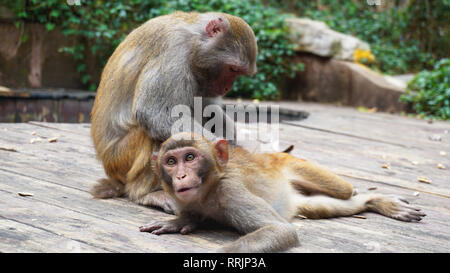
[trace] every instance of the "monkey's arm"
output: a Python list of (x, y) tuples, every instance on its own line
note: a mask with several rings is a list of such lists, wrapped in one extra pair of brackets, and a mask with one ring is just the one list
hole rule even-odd
[[(163, 67), (161, 62), (156, 60), (147, 64), (145, 68), (141, 73), (136, 84), (132, 110), (134, 116), (138, 124), (144, 128), (149, 134), (152, 139), (164, 141), (172, 135), (173, 129), (178, 130), (179, 128), (172, 127), (176, 121), (180, 120), (182, 124), (187, 124), (188, 129), (183, 126), (183, 131), (189, 132), (194, 131), (204, 135), (208, 140), (215, 140), (216, 138), (212, 133), (204, 129), (201, 123), (193, 118), (193, 101), (195, 90), (195, 81), (190, 73), (180, 71), (189, 71), (189, 69), (182, 70), (178, 67), (174, 69), (167, 65)], [(177, 117), (179, 110), (183, 111), (182, 117)], [(173, 70), (180, 72), (175, 74)], [(175, 117), (171, 116), (174, 111)], [(189, 112), (187, 116), (183, 113)]]
[(195, 230), (198, 224), (197, 218), (189, 214), (186, 214), (182, 212), (179, 217), (175, 219), (166, 221), (160, 221), (154, 222), (150, 224), (139, 227), (140, 232), (150, 232), (156, 235), (168, 233), (177, 233), (186, 234), (190, 233)]
[(299, 240), (295, 227), (284, 219), (263, 199), (249, 192), (243, 187), (228, 187), (228, 185), (226, 190), (228, 193), (225, 199), (219, 198), (222, 208), (224, 221), (246, 235), (240, 238), (234, 242), (217, 250), (219, 252), (273, 252), (284, 251), (292, 247), (298, 246)]
[(136, 200), (137, 203), (141, 205), (148, 206), (152, 206), (162, 208), (166, 213), (173, 214), (177, 214), (177, 208), (176, 203), (173, 199), (169, 194), (162, 190), (156, 190), (158, 191), (151, 192)]
[(221, 138), (227, 139), (231, 145), (236, 145), (236, 126), (234, 120), (228, 116), (225, 112), (222, 107), (222, 103), (220, 98), (204, 98), (204, 114), (209, 117), (211, 116), (211, 113), (215, 113), (214, 120), (221, 120), (222, 130), (218, 130), (217, 125), (215, 128), (215, 133), (216, 137)]

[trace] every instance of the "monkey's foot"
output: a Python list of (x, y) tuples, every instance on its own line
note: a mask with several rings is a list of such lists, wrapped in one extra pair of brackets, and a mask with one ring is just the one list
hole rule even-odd
[(151, 232), (151, 233), (156, 235), (170, 233), (176, 233), (187, 234), (191, 232), (195, 229), (195, 224), (191, 223), (187, 223), (184, 221), (180, 221), (176, 218), (175, 220), (159, 222), (155, 222), (148, 225), (142, 226), (138, 228), (142, 232)]
[(412, 205), (410, 205), (408, 201), (401, 197), (395, 196), (380, 196), (372, 199), (369, 203), (370, 209), (381, 214), (391, 218), (403, 221), (411, 222), (412, 221), (420, 221), (426, 214), (424, 213), (418, 208)]
[(112, 179), (103, 178), (103, 179), (98, 180), (98, 183), (94, 185), (94, 186), (90, 191), (91, 195), (92, 195), (96, 198), (104, 199), (118, 197), (122, 196), (124, 192), (124, 188), (123, 184), (119, 181)]

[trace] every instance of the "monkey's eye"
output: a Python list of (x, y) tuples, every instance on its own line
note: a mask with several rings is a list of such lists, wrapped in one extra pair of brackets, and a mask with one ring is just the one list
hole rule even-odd
[(176, 159), (172, 157), (167, 160), (167, 165), (175, 165), (176, 163)]
[(195, 156), (191, 153), (190, 153), (186, 155), (185, 158), (186, 161), (190, 161), (194, 160)]

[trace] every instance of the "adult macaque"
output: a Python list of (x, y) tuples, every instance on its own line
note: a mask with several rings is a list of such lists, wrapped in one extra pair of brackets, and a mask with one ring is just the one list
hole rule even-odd
[[(221, 13), (192, 13), (176, 12), (169, 15), (158, 17), (150, 20), (130, 33), (118, 47), (108, 61), (103, 71), (92, 113), (92, 137), (98, 157), (102, 162), (108, 178), (101, 179), (90, 192), (93, 196), (99, 198), (108, 198), (126, 195), (132, 200), (143, 205), (153, 205), (162, 207), (170, 213), (173, 209), (164, 192), (160, 191), (160, 183), (150, 167), (151, 156), (161, 143), (171, 136), (171, 128), (175, 120), (171, 115), (171, 111), (175, 105), (185, 105), (192, 108), (195, 95), (203, 97), (203, 106), (209, 105), (214, 97), (223, 95), (230, 90), (235, 79), (240, 75), (253, 75), (256, 71), (257, 44), (252, 30), (245, 21), (237, 17)], [(193, 130), (202, 132), (202, 121), (196, 120)], [(224, 123), (229, 122), (228, 130), (233, 130), (233, 121), (224, 115)], [(209, 132), (204, 132), (210, 140), (216, 137)]]
[(218, 250), (220, 252), (266, 252), (283, 251), (300, 244), (295, 227), (287, 222), (298, 214), (311, 218), (323, 218), (353, 215), (365, 211), (373, 211), (392, 218), (404, 221), (420, 221), (425, 215), (419, 209), (408, 204), (404, 199), (378, 194), (361, 194), (354, 196), (352, 185), (330, 172), (304, 160), (298, 159), (286, 153), (262, 154), (253, 154), (239, 147), (229, 147), (226, 140), (219, 140), (213, 143), (193, 134), (184, 133), (174, 136), (162, 144), (159, 154), (154, 156), (154, 168), (163, 181), (162, 186), (175, 200), (180, 215), (174, 220), (154, 223), (140, 227), (141, 231), (156, 234), (179, 232), (185, 234), (193, 231), (203, 219), (208, 218), (235, 228), (242, 234), (246, 234), (236, 241)]

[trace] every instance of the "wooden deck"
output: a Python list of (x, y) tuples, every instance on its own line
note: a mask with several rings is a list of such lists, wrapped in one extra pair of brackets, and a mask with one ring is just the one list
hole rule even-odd
[[(429, 122), (385, 113), (361, 113), (354, 109), (327, 105), (311, 104), (282, 103), (281, 107), (311, 112), (306, 120), (283, 122), (280, 126), (281, 143), (285, 146), (296, 144), (293, 154), (302, 157), (326, 167), (350, 181), (362, 193), (376, 186), (375, 192), (401, 195), (420, 207), (427, 215), (420, 223), (406, 223), (394, 220), (372, 213), (364, 213), (365, 219), (351, 217), (322, 220), (297, 219), (292, 222), (298, 227), (302, 245), (293, 252), (450, 252), (450, 122)], [(155, 209), (136, 205), (122, 198), (110, 200), (94, 200), (87, 191), (104, 173), (100, 163), (96, 160), (91, 140), (89, 124), (30, 123), (0, 123), (0, 252), (201, 252), (210, 251), (239, 237), (232, 231), (219, 229), (198, 231), (190, 235), (165, 235), (159, 236), (139, 232), (137, 227), (156, 219), (166, 219), (174, 217)], [(430, 184), (418, 182), (419, 175), (431, 180)], [(39, 138), (41, 142), (30, 143), (30, 139)], [(33, 196), (20, 196), (19, 193), (31, 193)], [(49, 139), (55, 137), (57, 141), (50, 144)], [(381, 168), (389, 162), (390, 168)], [(437, 168), (441, 163), (446, 169)]]

